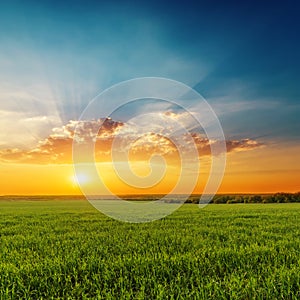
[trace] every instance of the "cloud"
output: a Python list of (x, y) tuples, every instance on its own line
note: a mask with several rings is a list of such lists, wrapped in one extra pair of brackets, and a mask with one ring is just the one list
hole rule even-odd
[(267, 110), (271, 108), (277, 108), (280, 106), (280, 102), (278, 101), (266, 99), (254, 100), (241, 100), (242, 97), (236, 100), (232, 98), (225, 96), (227, 97), (220, 97), (216, 99), (210, 99), (211, 103), (211, 105), (218, 116), (229, 115), (236, 113), (253, 110), (262, 110), (266, 109)]
[(240, 140), (232, 140), (226, 141), (227, 152), (238, 152), (252, 150), (258, 148), (260, 148), (264, 146), (264, 144), (251, 139), (242, 139)]
[[(74, 138), (84, 153), (87, 143), (91, 142), (95, 142), (95, 153), (96, 161), (102, 162), (111, 160), (111, 150), (113, 145), (117, 157), (124, 149), (128, 150), (129, 157), (137, 161), (148, 159), (154, 154), (165, 156), (171, 158), (178, 158), (179, 152), (193, 153), (191, 150), (194, 144), (199, 156), (203, 156), (210, 155), (210, 146), (217, 141), (209, 141), (202, 133), (196, 132), (186, 133), (171, 137), (159, 133), (140, 130), (133, 124), (115, 121), (109, 118), (89, 121), (69, 121), (66, 125), (59, 127), (54, 127), (51, 134), (45, 139), (40, 141), (36, 146), (30, 149), (12, 148), (7, 148), (0, 151), (0, 161), (8, 163), (49, 164), (65, 164), (72, 163), (72, 148)], [(252, 150), (263, 146), (263, 144), (247, 138), (239, 140), (230, 140), (226, 141), (227, 153)], [(169, 116), (173, 118), (181, 118), (170, 113), (163, 116), (164, 117)]]
[(34, 112), (30, 113), (19, 112), (0, 110), (0, 149), (5, 149), (9, 147), (16, 148), (24, 148), (33, 147), (37, 142), (45, 137), (45, 133), (50, 132), (53, 127), (60, 124), (60, 118), (56, 115), (36, 115)]
[(21, 83), (15, 84), (7, 82), (7, 79), (3, 79), (0, 83), (0, 129), (0, 149), (11, 148), (25, 148), (27, 149), (33, 147), (41, 140), (46, 138), (50, 134), (53, 127), (60, 127), (63, 123), (57, 106), (48, 87), (40, 84), (34, 80), (23, 87)]

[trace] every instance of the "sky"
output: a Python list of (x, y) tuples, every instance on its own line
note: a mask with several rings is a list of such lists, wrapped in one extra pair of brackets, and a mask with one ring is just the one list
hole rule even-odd
[[(92, 122), (80, 123), (80, 116), (91, 100), (103, 91), (120, 82), (139, 77), (164, 77), (181, 82), (195, 89), (210, 105), (219, 119), (223, 129), (228, 153), (225, 174), (218, 193), (251, 193), (296, 192), (300, 190), (300, 86), (300, 40), (299, 1), (293, 1), (141, 1), (137, 2), (125, 1), (12, 1), (0, 2), (0, 194), (79, 194), (80, 189), (75, 179), (72, 157), (72, 145), (76, 124), (89, 131), (96, 124)], [(144, 176), (149, 172), (148, 158), (154, 153), (162, 155), (169, 163), (162, 181), (157, 185), (141, 191), (122, 183), (112, 168), (109, 147), (117, 134), (127, 137), (136, 134), (138, 130), (130, 122), (129, 112), (145, 113), (145, 105), (136, 103), (105, 121), (106, 116), (99, 111), (99, 122), (106, 121), (97, 138), (96, 154), (104, 182), (116, 193), (168, 193), (178, 176), (179, 156), (171, 142), (159, 135), (144, 135), (132, 149), (132, 169)], [(210, 161), (207, 140), (198, 129), (191, 129), (191, 117), (185, 118), (181, 111), (175, 110), (171, 107), (150, 104), (148, 110), (159, 116), (155, 123), (163, 131), (166, 120), (180, 120), (192, 133), (203, 168), (194, 192), (201, 192), (208, 177)], [(81, 184), (92, 184), (89, 176), (80, 175)], [(153, 125), (153, 121), (144, 118), (148, 123)]]

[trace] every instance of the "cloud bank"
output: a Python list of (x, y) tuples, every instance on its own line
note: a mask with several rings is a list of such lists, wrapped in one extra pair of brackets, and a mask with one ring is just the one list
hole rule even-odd
[[(34, 164), (72, 164), (72, 145), (75, 138), (84, 153), (87, 144), (91, 142), (95, 143), (95, 157), (97, 162), (106, 162), (111, 161), (111, 151), (113, 145), (116, 152), (124, 150), (124, 147), (128, 147), (130, 158), (137, 161), (148, 159), (154, 154), (172, 157), (178, 157), (178, 151), (185, 151), (189, 153), (191, 147), (195, 147), (200, 157), (210, 155), (210, 145), (215, 141), (209, 141), (202, 133), (196, 132), (184, 133), (179, 139), (182, 143), (179, 150), (172, 139), (156, 133), (145, 133), (141, 134), (132, 124), (128, 123), (115, 121), (109, 118), (89, 121), (69, 121), (65, 126), (52, 128), (52, 133), (46, 139), (39, 141), (37, 145), (31, 149), (11, 148), (0, 150), (0, 162), (5, 163)], [(226, 143), (228, 153), (253, 150), (264, 146), (263, 144), (254, 140), (247, 138), (239, 140), (227, 140)], [(118, 143), (114, 143), (117, 138)], [(77, 133), (75, 136), (75, 128)]]

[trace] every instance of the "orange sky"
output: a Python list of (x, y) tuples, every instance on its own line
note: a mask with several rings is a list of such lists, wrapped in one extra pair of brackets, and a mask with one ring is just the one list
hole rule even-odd
[[(72, 127), (70, 124), (60, 130), (56, 129), (53, 134), (33, 148), (29, 149), (8, 149), (0, 151), (0, 194), (80, 194), (81, 192), (74, 178), (74, 170), (71, 157), (72, 145), (72, 130), (65, 130)], [(281, 147), (257, 143), (248, 139), (243, 140), (227, 141), (228, 152), (226, 169), (219, 193), (270, 193), (282, 191), (295, 192), (300, 190), (300, 165), (299, 160), (300, 146), (286, 145)], [(118, 178), (113, 170), (110, 157), (110, 147), (115, 133), (122, 124), (117, 122), (109, 121), (99, 134), (100, 138), (96, 147), (97, 166), (100, 171), (102, 180), (113, 193), (120, 194), (148, 194), (155, 193), (159, 194), (168, 193), (175, 185), (180, 175), (180, 162), (177, 150), (169, 140), (155, 135), (145, 137), (130, 151), (131, 166), (135, 174), (145, 176), (150, 172), (148, 160), (153, 153), (161, 155), (166, 159), (167, 166), (165, 175), (157, 185), (146, 189), (132, 188)], [(195, 134), (196, 144), (200, 155), (201, 171), (194, 192), (201, 193), (206, 182), (210, 166), (209, 147), (205, 139)], [(88, 174), (78, 174), (82, 185), (93, 185), (99, 178), (90, 178)], [(192, 179), (187, 175), (182, 181), (188, 183)]]

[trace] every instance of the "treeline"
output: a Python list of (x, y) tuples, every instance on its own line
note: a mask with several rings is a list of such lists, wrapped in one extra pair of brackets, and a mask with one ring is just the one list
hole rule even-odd
[[(210, 203), (219, 204), (227, 204), (250, 203), (300, 203), (300, 192), (294, 193), (287, 193), (279, 192), (281, 193), (257, 195), (259, 194), (251, 195), (252, 194), (237, 195), (215, 195), (213, 199)], [(200, 198), (191, 196), (186, 202), (187, 203), (195, 203), (193, 204), (199, 203)]]

